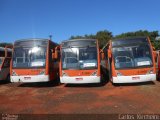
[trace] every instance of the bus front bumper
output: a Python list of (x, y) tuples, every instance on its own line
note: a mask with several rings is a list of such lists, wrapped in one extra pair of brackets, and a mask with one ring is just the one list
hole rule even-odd
[(81, 84), (94, 83), (100, 83), (100, 76), (76, 76), (72, 77), (60, 77), (60, 81), (61, 83), (65, 83), (68, 84), (66, 83), (71, 84)]
[(47, 75), (28, 75), (24, 76), (11, 76), (11, 82), (24, 82), (28, 83), (35, 82), (48, 82), (49, 80), (49, 76)]
[(152, 81), (156, 81), (156, 74), (149, 74), (145, 75), (141, 75), (127, 76), (121, 76), (113, 77), (112, 82), (115, 83), (132, 83), (145, 82)]

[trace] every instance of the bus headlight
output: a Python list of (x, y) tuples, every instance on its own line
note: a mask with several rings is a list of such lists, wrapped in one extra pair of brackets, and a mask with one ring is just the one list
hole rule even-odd
[(95, 71), (90, 75), (93, 76), (97, 76), (97, 71)]
[(149, 74), (153, 74), (153, 72), (154, 74), (153, 69), (150, 70), (146, 73)]
[(45, 75), (45, 70), (43, 70), (38, 74), (41, 75)]
[(122, 76), (122, 72), (121, 74), (118, 70), (116, 73), (117, 73), (117, 76)]
[(62, 76), (68, 76), (68, 74), (63, 71), (62, 72)]
[(17, 75), (15, 71), (12, 71), (12, 76), (17, 76)]

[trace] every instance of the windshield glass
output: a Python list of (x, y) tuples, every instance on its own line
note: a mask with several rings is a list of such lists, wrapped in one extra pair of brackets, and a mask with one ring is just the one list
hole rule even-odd
[(115, 64), (115, 68), (117, 69), (130, 68), (143, 67), (148, 66), (152, 66), (152, 58), (149, 45), (147, 44), (134, 44), (133, 46), (131, 45), (120, 47), (116, 47), (112, 49), (113, 53), (114, 60)]
[(19, 47), (14, 49), (13, 62), (13, 67), (22, 68), (37, 67), (45, 67), (46, 61), (45, 63), (46, 59), (46, 48), (44, 47)]
[(63, 69), (90, 69), (97, 68), (97, 51), (96, 47), (86, 47), (84, 48), (63, 48), (62, 51), (62, 65)]

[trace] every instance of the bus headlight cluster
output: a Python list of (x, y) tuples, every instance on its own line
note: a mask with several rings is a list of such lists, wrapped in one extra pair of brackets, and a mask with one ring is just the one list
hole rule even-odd
[(121, 74), (118, 70), (117, 72), (117, 76), (122, 76), (122, 72)]
[(45, 75), (45, 70), (43, 70), (38, 74), (41, 75)]
[(95, 71), (90, 75), (93, 76), (97, 76), (97, 71)]
[(12, 76), (17, 76), (17, 75), (15, 71), (12, 71)]
[(68, 76), (68, 74), (63, 71), (62, 72), (62, 76)]
[(153, 74), (153, 72), (154, 74), (153, 69), (150, 70), (146, 73), (149, 74)]

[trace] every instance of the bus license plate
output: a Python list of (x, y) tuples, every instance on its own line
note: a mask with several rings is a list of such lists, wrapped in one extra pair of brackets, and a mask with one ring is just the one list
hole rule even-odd
[(25, 80), (31, 80), (31, 77), (24, 77)]
[(84, 79), (82, 78), (76, 78), (76, 81), (80, 81)]
[(140, 77), (138, 76), (136, 77), (132, 77), (132, 80), (140, 80)]

